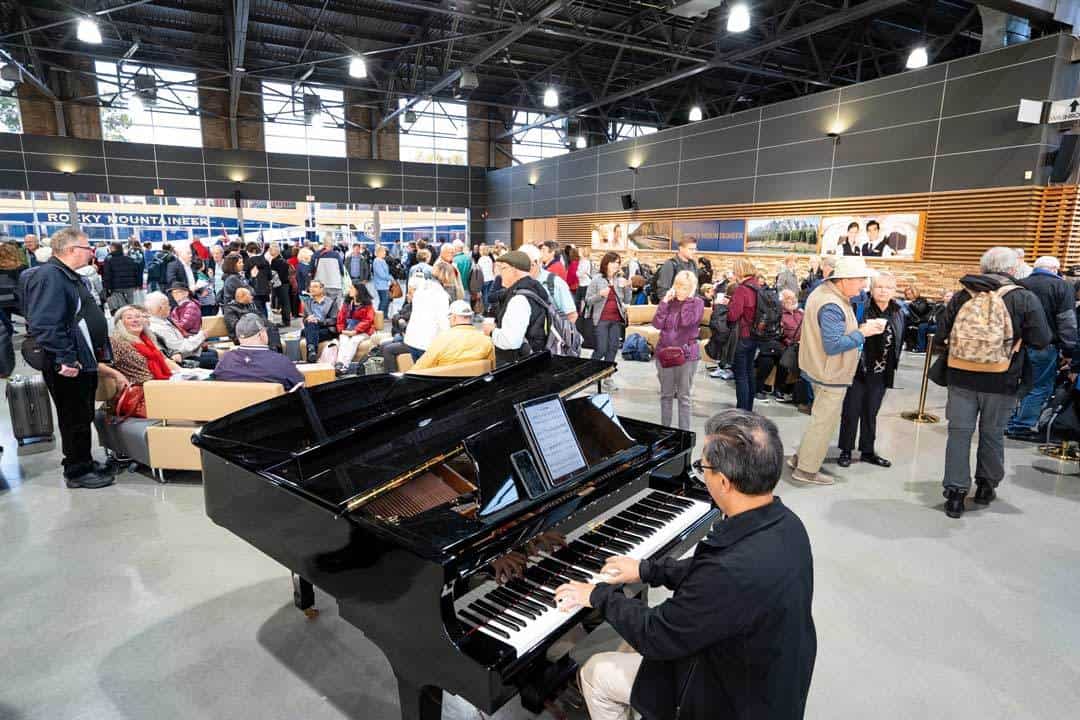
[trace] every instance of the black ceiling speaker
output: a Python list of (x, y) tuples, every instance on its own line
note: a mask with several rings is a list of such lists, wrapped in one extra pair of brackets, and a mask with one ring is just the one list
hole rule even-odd
[(1076, 164), (1077, 148), (1077, 143), (1080, 134), (1066, 134), (1061, 136), (1061, 143), (1055, 154), (1050, 178), (1051, 182), (1067, 182)]
[(622, 194), (621, 197), (622, 206), (624, 210), (637, 209), (637, 204), (634, 200), (632, 194)]

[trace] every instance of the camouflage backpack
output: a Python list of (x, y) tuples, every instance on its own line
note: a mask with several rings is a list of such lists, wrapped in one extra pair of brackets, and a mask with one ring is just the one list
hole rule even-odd
[(972, 372), (999, 373), (1008, 371), (1012, 356), (1020, 347), (1020, 338), (1014, 340), (1011, 316), (1003, 301), (1004, 296), (1019, 287), (1010, 283), (992, 292), (968, 292), (972, 297), (959, 308), (949, 338), (948, 367)]

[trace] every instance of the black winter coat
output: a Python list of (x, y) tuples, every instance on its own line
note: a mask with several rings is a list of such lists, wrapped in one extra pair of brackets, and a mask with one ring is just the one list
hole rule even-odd
[[(1022, 384), (1030, 384), (1030, 369), (1027, 363), (1024, 348), (1043, 349), (1052, 341), (1052, 335), (1046, 321), (1042, 306), (1037, 297), (1028, 290), (1022, 288), (1008, 292), (1002, 300), (1012, 320), (1013, 336), (1022, 339), (1022, 346), (1013, 356), (1009, 369), (1002, 373), (974, 372), (948, 368), (948, 387), (955, 386), (978, 392), (1011, 395), (1016, 394)], [(976, 292), (993, 291), (1005, 284), (1016, 284), (1013, 278), (1004, 274), (975, 274), (962, 277), (961, 283), (965, 288)], [(968, 292), (963, 291), (955, 293), (942, 314), (938, 329), (940, 338), (947, 343), (959, 308), (973, 296)]]
[[(271, 292), (271, 268), (269, 262), (260, 254), (255, 255), (251, 255), (245, 263), (245, 269), (248, 273), (253, 291), (256, 295), (269, 296)], [(257, 276), (251, 277), (250, 269), (258, 268)]]
[(141, 288), (143, 283), (143, 266), (122, 252), (111, 252), (103, 264), (102, 281), (106, 293), (119, 290), (135, 288)]
[(172, 254), (161, 252), (155, 260), (156, 262), (160, 262), (161, 269), (160, 282), (161, 288), (166, 292), (175, 282), (180, 282), (187, 286), (188, 278), (183, 266), (183, 261)]
[(642, 561), (640, 568), (642, 581), (674, 590), (672, 598), (654, 608), (626, 596), (618, 587), (600, 583), (592, 593), (590, 602), (643, 659), (632, 688), (631, 705), (648, 720), (802, 720), (816, 656), (816, 632), (811, 613), (813, 589), (813, 563), (808, 535), (800, 519), (776, 498), (771, 504), (717, 522), (689, 559)]
[(1077, 334), (1074, 293), (1074, 289), (1070, 283), (1056, 275), (1036, 269), (1031, 275), (1016, 282), (1022, 287), (1032, 292), (1039, 300), (1042, 306), (1048, 327), (1053, 335), (1053, 343), (1070, 353), (1077, 343)]

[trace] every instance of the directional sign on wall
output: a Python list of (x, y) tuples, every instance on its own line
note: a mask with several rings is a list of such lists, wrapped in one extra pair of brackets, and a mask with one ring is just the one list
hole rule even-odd
[(1071, 99), (1060, 100), (1050, 103), (1050, 108), (1047, 123), (1056, 123), (1071, 122), (1080, 120), (1080, 98), (1069, 98)]

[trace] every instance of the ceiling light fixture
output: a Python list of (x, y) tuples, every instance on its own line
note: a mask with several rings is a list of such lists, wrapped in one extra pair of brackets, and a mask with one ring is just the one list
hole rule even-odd
[(918, 46), (912, 50), (906, 62), (906, 69), (916, 69), (926, 67), (929, 61), (927, 51), (924, 46)]
[(748, 5), (742, 2), (738, 2), (730, 7), (727, 25), (727, 31), (733, 33), (739, 33), (744, 32), (750, 28), (750, 13)]
[(367, 69), (365, 59), (361, 56), (355, 56), (351, 58), (349, 66), (349, 76), (353, 78), (362, 79), (367, 78)]
[(556, 108), (559, 104), (559, 97), (557, 91), (552, 87), (548, 87), (545, 91), (543, 97), (543, 105), (548, 108)]
[(585, 149), (587, 146), (587, 138), (583, 135), (579, 135), (576, 139), (576, 149)]
[(691, 122), (697, 122), (703, 120), (703, 113), (701, 107), (695, 104), (690, 110), (688, 116), (688, 120)]
[(102, 44), (102, 37), (99, 28), (95, 20), (89, 17), (85, 17), (79, 20), (77, 28), (77, 38), (82, 42), (90, 44)]

